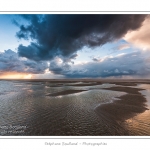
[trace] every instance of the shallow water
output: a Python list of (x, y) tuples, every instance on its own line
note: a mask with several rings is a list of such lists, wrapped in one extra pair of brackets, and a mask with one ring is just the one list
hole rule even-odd
[(127, 121), (128, 129), (130, 133), (130, 135), (141, 135), (146, 136), (146, 135), (150, 136), (150, 88), (150, 84), (140, 84), (136, 87), (141, 88), (144, 90), (139, 92), (143, 93), (141, 94), (144, 95), (146, 97), (147, 101), (147, 107), (149, 110), (147, 110), (143, 113), (139, 114), (136, 116), (128, 120)]
[[(132, 118), (132, 121), (128, 120), (125, 122), (125, 126), (120, 125), (116, 124), (112, 121), (107, 119), (107, 117), (101, 118), (94, 112), (95, 108), (101, 104), (106, 103), (112, 102), (113, 97), (118, 97), (126, 93), (122, 92), (110, 91), (101, 89), (107, 87), (116, 86), (113, 84), (108, 84), (89, 86), (70, 86), (70, 84), (65, 84), (59, 87), (53, 87), (54, 83), (44, 82), (36, 82), (4, 81), (0, 81), (0, 135), (65, 135), (146, 135), (150, 135), (150, 132), (144, 132), (149, 129), (150, 115), (149, 110)], [(70, 89), (81, 90), (89, 90), (79, 93), (66, 95), (53, 97), (51, 96), (46, 96), (47, 94), (54, 93)], [(145, 128), (143, 131), (143, 127)]]

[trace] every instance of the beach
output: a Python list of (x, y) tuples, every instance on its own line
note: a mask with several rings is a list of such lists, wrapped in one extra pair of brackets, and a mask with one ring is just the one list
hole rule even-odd
[[(0, 129), (0, 134), (5, 136), (18, 135), (32, 135), (36, 136), (40, 135), (55, 136), (79, 136), (77, 135), (84, 136), (90, 135), (95, 136), (110, 136), (117, 135), (121, 136), (128, 135), (150, 135), (150, 110), (149, 97), (141, 93), (144, 91), (148, 93), (150, 88), (150, 80), (116, 80), (108, 79), (110, 80), (86, 79), (78, 79), (70, 80), (72, 79), (50, 80), (38, 80), (34, 79), (32, 80), (0, 80)], [(22, 126), (19, 128), (13, 128), (17, 126)]]

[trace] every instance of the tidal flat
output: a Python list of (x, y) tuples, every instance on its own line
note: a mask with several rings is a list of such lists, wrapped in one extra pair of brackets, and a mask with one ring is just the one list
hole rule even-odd
[(125, 135), (130, 136), (150, 136), (150, 80), (119, 80), (81, 79), (43, 80), (32, 79), (34, 80), (0, 80), (0, 135), (3, 136), (53, 136), (123, 136)]

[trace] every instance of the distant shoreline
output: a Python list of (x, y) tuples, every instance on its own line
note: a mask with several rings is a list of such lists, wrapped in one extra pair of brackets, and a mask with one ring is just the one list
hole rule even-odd
[(112, 84), (118, 83), (122, 83), (122, 84), (131, 82), (132, 83), (145, 83), (150, 84), (150, 79), (93, 79), (95, 78), (91, 79), (83, 79), (81, 78), (77, 79), (73, 79), (75, 78), (71, 79), (70, 78), (68, 79), (0, 79), (0, 81), (16, 81), (31, 82), (46, 82), (59, 83), (57, 82), (61, 83), (65, 83), (70, 82), (68, 83), (81, 82), (90, 82), (105, 83), (114, 83)]

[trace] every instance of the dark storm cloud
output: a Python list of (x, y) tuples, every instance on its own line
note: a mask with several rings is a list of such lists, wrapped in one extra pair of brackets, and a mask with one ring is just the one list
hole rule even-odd
[(137, 76), (141, 77), (146, 76), (150, 76), (150, 56), (149, 52), (132, 52), (134, 53), (120, 55), (113, 57), (107, 57), (104, 59), (100, 61), (95, 61), (82, 64), (73, 65), (72, 67), (68, 68), (68, 70), (67, 71), (62, 69), (62, 66), (58, 73), (64, 75), (67, 77), (76, 77), (74, 78), (81, 77), (102, 77), (125, 76)]
[(45, 62), (38, 62), (38, 63), (32, 60), (27, 60), (29, 59), (24, 60), (19, 58), (17, 53), (16, 53), (13, 51), (9, 49), (10, 50), (5, 50), (5, 52), (0, 53), (0, 72), (8, 72), (13, 71), (17, 72), (32, 73), (36, 74), (40, 73), (44, 73), (45, 69), (49, 68), (48, 67), (47, 63)]
[(128, 32), (126, 31), (134, 30), (138, 29), (141, 25), (147, 15), (98, 15), (100, 14), (94, 15), (69, 15), (63, 14), (65, 15), (22, 15), (29, 23), (29, 25), (20, 25), (20, 30), (17, 34), (18, 38), (31, 39), (34, 41), (28, 46), (19, 45), (18, 49), (18, 53), (20, 56), (35, 60), (37, 61), (42, 60), (48, 60), (52, 59), (58, 55), (67, 58), (74, 54), (84, 46), (91, 47), (100, 46), (106, 43), (120, 38)]

